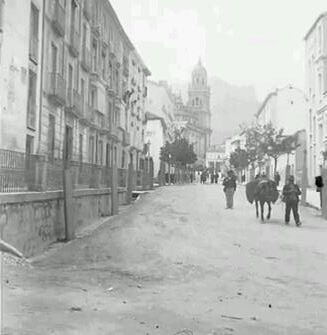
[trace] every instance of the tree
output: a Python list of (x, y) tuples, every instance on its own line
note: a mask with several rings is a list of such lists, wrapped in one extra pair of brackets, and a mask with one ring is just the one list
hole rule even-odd
[(247, 151), (243, 149), (237, 148), (230, 156), (230, 165), (232, 165), (236, 170), (240, 170), (241, 171), (247, 168), (249, 164), (248, 155)]
[(278, 158), (283, 155), (292, 153), (297, 147), (297, 135), (285, 136), (283, 129), (275, 129), (271, 123), (269, 123), (263, 127), (263, 131), (262, 135), (263, 137), (260, 145), (260, 149), (262, 153), (270, 157), (274, 160), (274, 171), (276, 174), (277, 170)]
[(262, 140), (263, 128), (257, 124), (253, 124), (252, 126), (244, 128), (243, 129), (246, 139), (245, 149), (247, 153), (248, 160), (248, 164), (254, 169), (256, 163), (260, 164), (261, 163), (263, 159), (262, 144), (263, 138)]
[(166, 142), (165, 146), (161, 147), (160, 159), (166, 162), (172, 163), (178, 166), (186, 167), (187, 164), (192, 164), (197, 161), (197, 157), (194, 151), (193, 145), (188, 143), (187, 139), (180, 136), (180, 134), (176, 134), (175, 139), (172, 143)]

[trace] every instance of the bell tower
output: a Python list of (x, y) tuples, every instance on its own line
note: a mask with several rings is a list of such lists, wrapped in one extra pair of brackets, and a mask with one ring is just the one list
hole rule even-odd
[(192, 73), (191, 82), (189, 86), (188, 95), (189, 100), (188, 103), (189, 108), (195, 113), (198, 118), (200, 127), (210, 129), (210, 89), (208, 86), (207, 72), (202, 63), (200, 58)]

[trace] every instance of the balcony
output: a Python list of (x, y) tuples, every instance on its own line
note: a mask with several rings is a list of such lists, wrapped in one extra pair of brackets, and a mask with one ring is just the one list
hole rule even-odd
[(123, 140), (123, 145), (126, 146), (130, 146), (131, 144), (131, 134), (129, 132), (125, 131), (124, 133)]
[(58, 73), (49, 73), (48, 78), (48, 96), (51, 101), (56, 104), (60, 105), (64, 105), (66, 100), (66, 83), (63, 77)]
[(92, 16), (92, 6), (91, 4), (92, 0), (84, 0), (84, 9), (83, 7), (84, 16), (85, 16), (87, 20), (91, 20)]
[(79, 33), (73, 28), (72, 27), (70, 38), (70, 42), (69, 49), (72, 55), (72, 56), (77, 57), (79, 53), (79, 49), (80, 37)]
[(30, 37), (29, 52), (29, 56), (30, 60), (31, 60), (35, 63), (39, 62), (38, 61), (38, 50), (39, 42), (37, 37), (36, 36), (32, 36)]
[(59, 3), (59, 0), (55, 0), (54, 7), (54, 11), (52, 21), (52, 25), (57, 34), (61, 36), (64, 36), (65, 32), (65, 10), (63, 6)]
[(114, 140), (119, 140), (120, 136), (119, 137), (120, 132), (118, 128), (115, 126), (114, 125), (110, 132), (111, 138), (116, 139)]
[(91, 55), (90, 50), (85, 47), (83, 47), (82, 52), (82, 58), (81, 65), (86, 72), (90, 72), (92, 67)]

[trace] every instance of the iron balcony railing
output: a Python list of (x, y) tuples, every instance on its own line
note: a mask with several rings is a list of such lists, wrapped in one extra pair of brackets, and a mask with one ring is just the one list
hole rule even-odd
[(54, 0), (54, 11), (53, 15), (52, 22), (53, 27), (60, 36), (64, 36), (65, 32), (65, 11), (64, 7), (60, 4), (59, 0)]
[(48, 80), (48, 90), (49, 98), (53, 99), (57, 103), (62, 105), (65, 104), (66, 98), (66, 83), (64, 79), (61, 74), (57, 73), (49, 73)]

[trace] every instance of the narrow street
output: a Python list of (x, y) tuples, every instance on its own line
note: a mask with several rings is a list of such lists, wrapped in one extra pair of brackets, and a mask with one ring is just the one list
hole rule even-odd
[(283, 204), (273, 206), (271, 221), (263, 225), (255, 217), (255, 209), (246, 201), (244, 187), (239, 187), (235, 200), (235, 210), (225, 210), (224, 196), (220, 185), (188, 185), (162, 188), (144, 196), (118, 216), (111, 218), (91, 234), (48, 252), (45, 256), (33, 261), (31, 267), (12, 264), (3, 264), (3, 281), (4, 335), (80, 334), (115, 335), (192, 334), (197, 335), (220, 334), (238, 334), (242, 335), (263, 334), (268, 335), (327, 334), (327, 242), (327, 225), (313, 209), (301, 208), (303, 227), (296, 228), (293, 221), (290, 226), (283, 225)]

